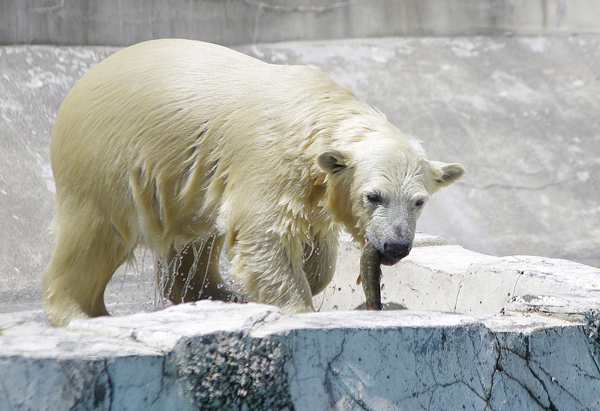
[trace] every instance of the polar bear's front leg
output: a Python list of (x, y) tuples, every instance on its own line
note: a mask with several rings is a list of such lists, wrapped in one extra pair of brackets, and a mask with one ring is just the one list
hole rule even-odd
[(337, 232), (332, 230), (328, 230), (314, 235), (312, 244), (305, 244), (303, 258), (304, 269), (308, 281), (310, 285), (313, 297), (323, 291), (331, 281), (335, 272), (338, 245)]
[(233, 296), (228, 287), (224, 282), (219, 271), (219, 263), (224, 237), (211, 237), (207, 239), (189, 244), (181, 250), (177, 250), (172, 246), (167, 255), (166, 262), (168, 274), (165, 278), (159, 278), (159, 285), (162, 289), (163, 295), (175, 304), (179, 303), (199, 300), (208, 298), (228, 301), (232, 300)]
[(247, 300), (276, 305), (287, 314), (291, 314), (314, 311), (311, 290), (304, 271), (302, 257), (303, 248), (299, 241), (285, 241), (275, 236), (266, 240), (256, 241), (238, 235), (233, 245), (229, 248), (228, 253), (231, 265), (230, 270), (230, 275)]

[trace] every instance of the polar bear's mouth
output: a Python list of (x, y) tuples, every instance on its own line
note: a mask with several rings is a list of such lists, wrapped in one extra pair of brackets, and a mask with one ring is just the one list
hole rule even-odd
[(398, 258), (394, 257), (395, 258), (391, 258), (382, 253), (378, 251), (380, 255), (380, 264), (384, 265), (389, 266), (395, 265), (397, 263), (407, 255)]
[[(408, 244), (401, 242), (390, 241), (392, 242), (385, 243), (382, 248), (378, 244), (372, 243), (374, 247), (377, 251), (379, 255), (379, 260), (380, 264), (388, 266), (394, 265), (404, 258), (410, 253), (413, 244)], [(366, 244), (370, 242), (370, 240), (366, 238)]]

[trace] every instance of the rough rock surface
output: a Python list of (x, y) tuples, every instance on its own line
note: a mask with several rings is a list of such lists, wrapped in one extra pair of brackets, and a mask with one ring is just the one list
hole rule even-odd
[(273, 307), (255, 304), (232, 304), (205, 301), (175, 306), (159, 312), (75, 321), (64, 330), (29, 324), (15, 325), (2, 331), (0, 338), (0, 410), (81, 410), (94, 409), (127, 410), (178, 410), (209, 409), (251, 410), (384, 410), (407, 409), (526, 410), (599, 409), (600, 399), (598, 321), (579, 324), (541, 316), (503, 316), (477, 318), (456, 314), (407, 310), (374, 312), (346, 311), (285, 316)]

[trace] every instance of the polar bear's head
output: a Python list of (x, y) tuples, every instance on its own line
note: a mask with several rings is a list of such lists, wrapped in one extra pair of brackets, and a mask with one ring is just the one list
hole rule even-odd
[(464, 175), (465, 169), (459, 163), (448, 164), (428, 160), (423, 150), (418, 142), (400, 134), (389, 137), (365, 138), (353, 142), (342, 148), (327, 149), (318, 154), (317, 161), (318, 166), (327, 173), (329, 184), (327, 203), (338, 221), (343, 223), (356, 241), (370, 241), (379, 252), (382, 264), (393, 265), (409, 254), (412, 247), (415, 233), (416, 222), (430, 196), (439, 189), (453, 183)]

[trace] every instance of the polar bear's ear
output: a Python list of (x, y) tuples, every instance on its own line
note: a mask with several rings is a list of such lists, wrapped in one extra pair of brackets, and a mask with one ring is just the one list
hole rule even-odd
[(459, 180), (466, 172), (465, 168), (461, 164), (455, 163), (450, 163), (450, 164), (434, 161), (429, 161), (434, 182), (432, 186), (431, 194), (443, 187), (445, 187)]
[(317, 163), (321, 169), (330, 174), (334, 174), (345, 169), (347, 167), (348, 157), (344, 154), (338, 150), (334, 149), (327, 149), (318, 154), (317, 159)]

